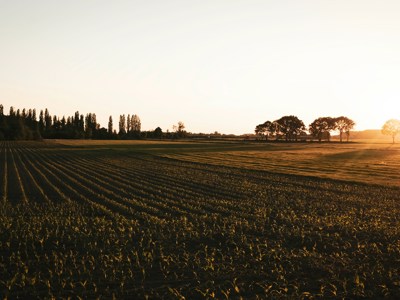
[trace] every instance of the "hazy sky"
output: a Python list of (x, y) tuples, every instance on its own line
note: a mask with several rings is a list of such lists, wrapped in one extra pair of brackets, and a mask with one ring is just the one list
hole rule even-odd
[(81, 113), (95, 112), (101, 125), (106, 127), (108, 116), (112, 115), (116, 125), (120, 114), (136, 113), (141, 117), (143, 130), (150, 130), (159, 126), (165, 131), (181, 120), (190, 132), (250, 133), (257, 124), (286, 115), (296, 115), (308, 126), (316, 117), (345, 115), (357, 122), (357, 129), (380, 128), (387, 119), (400, 117), (400, 0), (320, 0), (206, 1), (174, 0), (112, 1), (0, 0), (0, 101), (5, 107), (49, 109), (51, 114), (72, 115), (77, 109)]

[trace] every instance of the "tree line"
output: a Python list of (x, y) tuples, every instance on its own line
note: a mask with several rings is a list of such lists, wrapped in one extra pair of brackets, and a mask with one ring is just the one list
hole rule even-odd
[(330, 117), (320, 117), (314, 120), (308, 127), (308, 131), (310, 135), (307, 134), (304, 122), (294, 115), (284, 116), (277, 120), (273, 121), (267, 121), (256, 126), (255, 133), (263, 139), (275, 138), (277, 140), (284, 138), (287, 141), (296, 141), (300, 139), (314, 138), (320, 140), (318, 141), (326, 140), (330, 141), (330, 136), (332, 131), (339, 131), (340, 141), (342, 143), (344, 135), (349, 141), (350, 130), (354, 128), (356, 122), (346, 117), (342, 116), (334, 118)]
[(4, 106), (0, 103), (0, 140), (4, 139), (11, 140), (27, 140), (47, 138), (48, 139), (110, 139), (138, 139), (148, 135), (152, 136), (157, 134), (160, 129), (154, 135), (154, 132), (141, 132), (141, 121), (139, 116), (135, 114), (119, 115), (118, 131), (114, 128), (112, 116), (109, 117), (108, 128), (100, 127), (95, 113), (80, 114), (78, 110), (73, 116), (64, 117), (52, 116), (47, 108), (40, 111), (38, 117), (35, 109), (16, 109), (11, 105), (8, 116), (4, 112)]

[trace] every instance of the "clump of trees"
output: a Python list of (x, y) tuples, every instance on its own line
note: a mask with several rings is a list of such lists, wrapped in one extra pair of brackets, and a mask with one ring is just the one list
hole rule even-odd
[(399, 133), (400, 135), (400, 120), (395, 119), (391, 119), (387, 121), (386, 121), (381, 130), (382, 134), (391, 136), (392, 138), (392, 142), (395, 143), (395, 138)]
[(305, 130), (305, 126), (303, 122), (295, 116), (292, 115), (288, 116), (284, 116), (279, 119), (272, 122), (271, 121), (267, 121), (263, 123), (256, 126), (255, 133), (264, 137), (267, 141), (269, 137), (275, 136), (277, 140), (284, 136), (286, 141), (297, 140), (301, 133)]
[(120, 115), (119, 131), (113, 130), (113, 121), (112, 116), (109, 117), (108, 128), (100, 127), (95, 113), (89, 113), (85, 116), (77, 111), (74, 115), (66, 117), (51, 116), (47, 108), (43, 111), (41, 110), (38, 117), (35, 109), (15, 109), (11, 105), (9, 115), (4, 114), (4, 106), (0, 104), (0, 139), (15, 140), (49, 139), (53, 139), (57, 138), (62, 139), (138, 139), (142, 137), (141, 128), (141, 121), (138, 115), (135, 114), (126, 116)]
[(4, 139), (17, 140), (25, 140), (40, 139), (41, 137), (38, 123), (36, 120), (36, 110), (32, 109), (26, 110), (27, 109), (19, 110), (15, 110), (13, 106), (10, 109), (9, 115), (4, 115), (4, 107), (0, 103), (0, 140)]
[[(119, 126), (118, 137), (121, 139), (137, 139), (141, 137), (141, 121), (138, 115), (134, 114), (131, 116), (129, 113), (126, 118), (125, 113), (124, 115), (120, 115), (119, 122)], [(109, 131), (113, 132), (112, 131), (112, 127), (110, 131), (110, 121), (109, 124)], [(110, 119), (112, 123), (112, 118), (110, 115)]]
[[(307, 138), (306, 128), (302, 120), (295, 116), (291, 115), (289, 116), (284, 116), (277, 120), (273, 121), (267, 121), (256, 126), (255, 131), (256, 134), (267, 140), (271, 137), (275, 137), (276, 141), (284, 137), (286, 141), (296, 141), (300, 138), (303, 139)], [(350, 131), (355, 125), (355, 121), (343, 116), (335, 118), (329, 117), (320, 117), (316, 119), (309, 125), (308, 130), (312, 138), (318, 139), (320, 142), (324, 139), (330, 141), (330, 136), (332, 131), (339, 131), (340, 141), (341, 143), (343, 140), (343, 136), (347, 136), (347, 141), (349, 141)]]

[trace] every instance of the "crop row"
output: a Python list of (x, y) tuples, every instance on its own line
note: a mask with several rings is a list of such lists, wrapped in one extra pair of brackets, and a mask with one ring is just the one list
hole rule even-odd
[[(137, 168), (133, 169), (117, 168), (117, 166), (110, 166), (91, 160), (78, 159), (67, 156), (61, 158), (47, 157), (42, 154), (35, 153), (31, 151), (27, 151), (26, 155), (28, 161), (37, 161), (44, 169), (59, 173), (53, 174), (59, 178), (63, 178), (63, 182), (71, 181), (71, 185), (81, 187), (81, 193), (85, 194), (89, 197), (103, 197), (99, 201), (103, 202), (115, 199), (122, 204), (130, 206), (138, 203), (143, 206), (150, 206), (155, 210), (161, 210), (165, 213), (169, 212), (171, 214), (190, 214), (194, 213), (203, 214), (210, 211), (221, 212), (221, 210), (233, 209), (237, 208), (236, 203), (225, 201), (231, 205), (227, 207), (219, 207), (223, 201), (224, 194), (220, 195), (209, 187), (191, 189), (184, 185), (174, 184), (173, 179), (164, 178), (164, 174), (150, 173), (145, 170), (141, 170)], [(210, 204), (209, 201), (201, 201), (201, 199), (210, 198), (212, 194), (215, 199), (215, 205)], [(237, 196), (233, 194), (233, 199)], [(137, 205), (136, 209), (141, 209)]]
[(26, 142), (3, 142), (0, 146), (0, 172), (3, 204), (0, 214), (0, 289), (1, 298), (66, 298), (79, 296), (84, 298), (111, 297), (168, 298), (311, 298), (400, 297), (400, 202), (399, 189), (268, 173), (231, 167), (227, 165), (215, 166), (188, 160), (184, 161), (141, 153), (57, 146), (53, 144)]

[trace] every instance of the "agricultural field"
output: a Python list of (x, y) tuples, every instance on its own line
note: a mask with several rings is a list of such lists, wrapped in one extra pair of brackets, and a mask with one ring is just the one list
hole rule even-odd
[(346, 143), (292, 143), (198, 142), (164, 142), (74, 141), (61, 140), (38, 142), (0, 142), (0, 295), (2, 299), (71, 298), (207, 299), (356, 298), (400, 298), (400, 146), (390, 144)]

